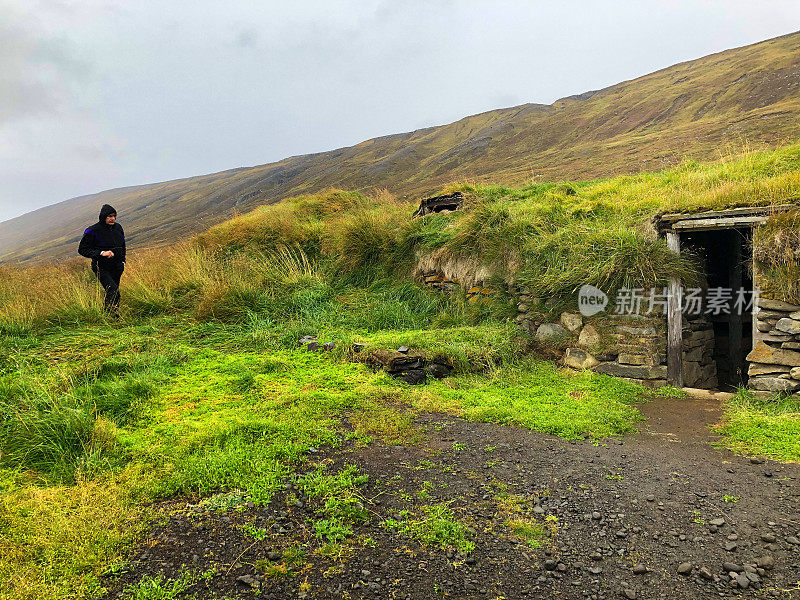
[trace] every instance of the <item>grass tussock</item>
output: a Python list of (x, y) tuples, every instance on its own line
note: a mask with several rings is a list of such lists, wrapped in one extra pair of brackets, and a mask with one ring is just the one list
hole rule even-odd
[(753, 240), (754, 256), (758, 271), (762, 277), (763, 292), (781, 299), (800, 304), (800, 209), (786, 212), (776, 213), (770, 216), (765, 224), (755, 229)]

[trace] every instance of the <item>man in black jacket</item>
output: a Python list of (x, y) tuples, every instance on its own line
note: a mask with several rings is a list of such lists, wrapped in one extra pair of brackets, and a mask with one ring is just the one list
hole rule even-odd
[(125, 266), (126, 250), (124, 232), (120, 224), (116, 223), (116, 210), (106, 203), (101, 209), (98, 223), (92, 225), (85, 230), (78, 249), (78, 254), (91, 259), (91, 268), (106, 291), (105, 300), (105, 309), (114, 318), (118, 317), (118, 308), (120, 297), (119, 291), (120, 279)]

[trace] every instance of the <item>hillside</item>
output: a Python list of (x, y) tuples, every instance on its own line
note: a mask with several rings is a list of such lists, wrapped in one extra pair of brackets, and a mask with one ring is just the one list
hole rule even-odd
[(674, 66), (602, 90), (562, 99), (550, 105), (529, 104), (475, 115), (447, 125), (372, 139), (349, 148), (288, 158), (275, 163), (168, 182), (111, 190), (62, 202), (0, 224), (0, 261), (29, 261), (73, 256), (79, 235), (104, 201), (113, 204), (119, 211), (132, 246), (167, 244), (255, 206), (332, 187), (359, 190), (384, 188), (402, 197), (414, 198), (437, 190), (456, 180), (490, 181), (506, 184), (564, 179), (590, 178), (659, 169), (687, 158), (712, 159), (729, 144), (750, 143), (772, 145), (800, 138), (800, 32), (749, 46), (730, 50)]

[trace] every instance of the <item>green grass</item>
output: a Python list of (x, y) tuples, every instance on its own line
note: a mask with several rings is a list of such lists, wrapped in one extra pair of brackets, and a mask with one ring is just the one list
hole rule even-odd
[(503, 367), (487, 375), (478, 376), (467, 374), (434, 383), (414, 401), (419, 408), (454, 412), (470, 420), (517, 425), (571, 439), (587, 437), (599, 438), (630, 432), (641, 417), (634, 404), (642, 400), (642, 390), (639, 386), (610, 377), (589, 373), (560, 370), (552, 364), (533, 360), (527, 360), (518, 365)]
[(463, 554), (468, 554), (474, 550), (475, 544), (468, 538), (472, 536), (465, 525), (455, 517), (453, 512), (449, 506), (444, 504), (423, 506), (414, 514), (409, 513), (399, 520), (389, 519), (383, 524), (391, 531), (396, 531), (401, 534), (411, 536), (424, 545), (437, 547), (444, 550), (451, 548)]
[(715, 429), (726, 436), (722, 444), (734, 451), (752, 455), (759, 455), (778, 460), (800, 462), (800, 401), (796, 398), (773, 398), (766, 400), (758, 399), (746, 391), (740, 391), (731, 400), (727, 401), (722, 424)]

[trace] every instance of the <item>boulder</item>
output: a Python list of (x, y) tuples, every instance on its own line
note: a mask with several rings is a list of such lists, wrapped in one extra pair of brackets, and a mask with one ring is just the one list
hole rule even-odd
[(748, 376), (755, 376), (771, 374), (781, 374), (790, 372), (790, 367), (783, 365), (756, 363), (750, 363), (748, 370)]
[(775, 327), (780, 331), (786, 333), (794, 335), (800, 334), (800, 320), (796, 320), (791, 318), (781, 318), (777, 323)]
[(800, 311), (800, 306), (782, 301), (762, 297), (758, 299), (758, 306), (763, 309), (790, 312)]
[(752, 362), (770, 364), (777, 364), (791, 366), (800, 366), (800, 352), (784, 349), (779, 349), (771, 347), (763, 341), (759, 341), (750, 353), (747, 355), (746, 360)]
[(667, 366), (654, 366), (623, 365), (616, 362), (605, 362), (598, 365), (595, 369), (598, 372), (610, 375), (624, 378), (648, 380), (657, 379), (665, 379), (667, 376)]
[(535, 335), (535, 339), (539, 341), (547, 341), (559, 338), (568, 335), (567, 331), (560, 325), (555, 323), (542, 323), (537, 329)]
[(560, 322), (562, 326), (571, 332), (576, 332), (582, 328), (583, 324), (583, 320), (581, 315), (579, 314), (567, 312), (563, 312), (560, 317)]
[(594, 346), (600, 344), (600, 335), (594, 326), (588, 324), (583, 327), (580, 333), (578, 340), (578, 344), (585, 347)]
[(569, 367), (580, 370), (592, 368), (599, 364), (599, 361), (589, 353), (579, 349), (573, 348), (567, 348), (564, 358), (564, 364)]
[(788, 379), (777, 377), (764, 376), (762, 377), (754, 377), (749, 380), (749, 386), (756, 390), (772, 392), (794, 392), (800, 390), (800, 381), (792, 379)]

